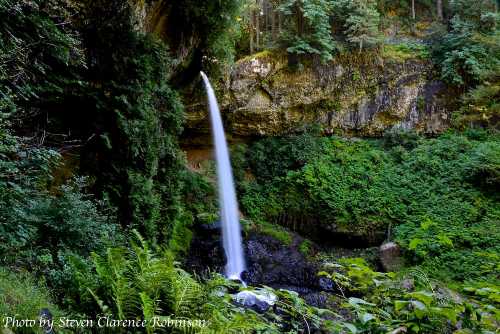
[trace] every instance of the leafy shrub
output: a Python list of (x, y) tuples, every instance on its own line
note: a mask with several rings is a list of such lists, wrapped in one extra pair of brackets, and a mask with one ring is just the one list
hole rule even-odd
[[(227, 0), (202, 2), (195, 0), (186, 0), (181, 2), (177, 2), (167, 3), (166, 6), (171, 6), (170, 12), (175, 13), (176, 19), (175, 29), (170, 30), (171, 34), (180, 40), (193, 38), (199, 40), (199, 44), (196, 49), (188, 58), (188, 62), (185, 66), (195, 67), (199, 70), (203, 67), (204, 71), (210, 74), (210, 78), (217, 78), (223, 76), (226, 69), (232, 64), (235, 53), (235, 44), (241, 33), (240, 24), (240, 17), (245, 1), (239, 0)], [(185, 74), (191, 71), (185, 71)]]
[[(14, 326), (5, 325), (6, 317), (15, 317), (18, 319), (26, 319), (35, 320), (39, 318), (42, 309), (48, 309), (55, 320), (59, 317), (64, 315), (62, 311), (52, 303), (50, 295), (46, 287), (39, 285), (28, 273), (15, 273), (6, 268), (0, 267), (0, 314), (2, 314), (2, 328), (11, 328)], [(38, 327), (33, 328), (16, 328), (16, 333), (39, 333)]]
[(449, 5), (451, 14), (452, 16), (460, 18), (462, 20), (469, 22), (477, 27), (479, 27), (484, 16), (495, 11), (495, 6), (493, 2), (486, 0), (479, 0), (474, 3), (472, 3), (466, 0), (452, 0)]
[[(307, 237), (314, 237), (306, 233), (318, 230), (328, 234), (333, 225), (337, 230), (369, 236), (374, 231), (384, 232), (392, 226), (397, 241), (407, 249), (407, 255), (414, 264), (420, 263), (438, 278), (462, 281), (475, 279), (490, 280), (495, 278), (495, 255), (500, 253), (495, 241), (500, 237), (493, 230), (498, 230), (499, 212), (498, 197), (494, 192), (499, 167), (497, 161), (499, 141), (491, 136), (478, 140), (459, 135), (444, 135), (435, 139), (422, 139), (412, 134), (390, 134), (382, 141), (349, 140), (336, 138), (316, 139), (320, 144), (322, 155), (310, 155), (299, 166), (287, 162), (287, 156), (274, 153), (283, 149), (280, 143), (286, 143), (285, 139), (267, 139), (250, 147), (248, 152), (267, 152), (261, 158), (248, 162), (256, 181), (242, 181), (241, 202), (243, 211), (253, 219), (287, 224), (287, 220), (304, 222), (300, 230)], [(460, 268), (460, 262), (468, 263)], [(310, 154), (310, 149), (302, 154)], [(284, 152), (294, 151), (290, 148)]]
[[(313, 133), (305, 133), (282, 138), (266, 138), (255, 143), (246, 150), (246, 162), (258, 180), (270, 180), (276, 177), (285, 176), (288, 170), (294, 170), (299, 169), (305, 165), (310, 159), (319, 155), (322, 151), (322, 142), (320, 138)], [(241, 163), (235, 165), (236, 169), (241, 169), (247, 167)], [(281, 158), (276, 159), (277, 155)]]
[(376, 7), (376, 1), (368, 0), (347, 1), (343, 0), (338, 0), (334, 2), (334, 13), (336, 13), (336, 19), (340, 18), (340, 22), (344, 22), (344, 33), (347, 37), (347, 41), (358, 46), (359, 52), (361, 52), (364, 47), (370, 47), (377, 46), (381, 41), (380, 34), (378, 28), (380, 21), (380, 15)]
[(93, 1), (85, 2), (82, 27), (85, 46), (94, 50), (93, 58), (88, 60), (88, 75), (92, 80), (92, 89), (85, 93), (85, 99), (97, 107), (91, 111), (90, 122), (87, 127), (97, 134), (87, 150), (83, 152), (82, 161), (93, 161), (92, 165), (82, 163), (84, 171), (95, 175), (97, 192), (106, 194), (118, 210), (118, 218), (123, 226), (135, 228), (152, 240), (167, 240), (179, 209), (180, 181), (179, 175), (182, 168), (183, 157), (178, 146), (177, 138), (181, 130), (183, 107), (178, 95), (168, 84), (171, 72), (171, 60), (166, 46), (157, 38), (137, 32), (133, 27), (130, 4), (114, 0), (110, 2)]
[(99, 308), (103, 313), (111, 313), (119, 319), (129, 319), (141, 317), (149, 321), (154, 316), (159, 314), (160, 310), (173, 313), (178, 316), (187, 316), (199, 310), (199, 304), (195, 301), (201, 298), (203, 292), (200, 285), (182, 270), (174, 267), (173, 262), (173, 257), (167, 253), (160, 257), (156, 256), (145, 241), (137, 234), (135, 235), (139, 243), (133, 242), (130, 249), (124, 248), (109, 248), (104, 256), (93, 253), (92, 258), (95, 272), (86, 265), (77, 259), (72, 260), (80, 292), (81, 308), (87, 305), (88, 309), (82, 309), (89, 314), (98, 313)]
[(71, 71), (82, 66), (84, 58), (80, 40), (71, 25), (61, 24), (74, 14), (74, 6), (66, 1), (61, 1), (56, 5), (46, 6), (44, 0), (26, 1), (0, 0), (0, 16), (2, 20), (0, 27), (0, 112), (11, 112), (15, 110), (19, 115), (26, 112), (26, 107), (30, 108), (31, 113), (36, 108), (51, 98), (55, 94), (59, 94), (70, 85), (71, 80), (75, 79)]
[[(217, 212), (218, 209), (216, 199), (216, 192), (214, 183), (212, 182), (206, 177), (195, 172), (186, 170), (180, 175), (182, 182), (182, 197), (184, 206), (186, 210), (196, 216), (200, 214)], [(235, 174), (239, 171), (235, 170)]]
[(441, 75), (444, 80), (453, 85), (464, 87), (470, 87), (476, 85), (486, 78), (498, 68), (500, 60), (498, 56), (498, 39), (499, 37), (497, 32), (490, 32), (484, 33), (478, 32), (474, 22), (464, 20), (459, 16), (455, 16), (451, 22), (451, 31), (439, 37), (433, 44), (433, 55), (435, 63), (441, 67)]
[(500, 75), (493, 75), (485, 80), (479, 85), (468, 92), (463, 98), (462, 108), (453, 114), (453, 125), (458, 128), (463, 130), (469, 127), (481, 127), (487, 129), (499, 129), (500, 115)]
[[(348, 330), (352, 333), (364, 332), (373, 333), (392, 333), (400, 331), (411, 333), (433, 333), (439, 331), (450, 332), (458, 329), (462, 333), (485, 332), (494, 330), (498, 324), (498, 287), (489, 285), (478, 287), (466, 287), (465, 292), (470, 296), (460, 296), (455, 292), (425, 280), (415, 280), (413, 274), (408, 274), (398, 277), (391, 273), (383, 273), (375, 272), (367, 266), (362, 259), (345, 259), (340, 263), (325, 263), (325, 270), (318, 275), (330, 278), (342, 292), (342, 307), (349, 311), (353, 319), (340, 319), (334, 326), (334, 333), (339, 333), (343, 330)], [(362, 298), (345, 296), (344, 291), (354, 291)], [(403, 283), (406, 282), (406, 288)]]
[(120, 231), (111, 223), (114, 212), (104, 212), (104, 203), (96, 202), (92, 197), (84, 192), (86, 182), (84, 178), (80, 178), (56, 188), (58, 193), (54, 194), (48, 191), (53, 169), (59, 164), (60, 156), (55, 151), (30, 146), (21, 139), (4, 132), (0, 138), (0, 252), (3, 263), (23, 267), (29, 263), (30, 269), (39, 274), (44, 274), (49, 285), (62, 290), (71, 278), (66, 270), (68, 253), (87, 257), (91, 251), (101, 249), (106, 245), (120, 239)]
[(299, 246), (299, 251), (305, 256), (309, 256), (311, 252), (312, 248), (312, 244), (310, 240), (305, 239), (305, 240), (302, 241)]

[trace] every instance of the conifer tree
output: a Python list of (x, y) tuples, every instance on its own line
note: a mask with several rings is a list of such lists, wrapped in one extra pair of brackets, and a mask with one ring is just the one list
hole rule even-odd
[(331, 1), (325, 0), (286, 0), (280, 7), (281, 12), (293, 20), (295, 24), (291, 25), (289, 33), (285, 39), (289, 45), (287, 52), (298, 54), (318, 54), (322, 61), (327, 61), (332, 59), (335, 45), (331, 32), (330, 18), (331, 8)]
[(380, 35), (378, 27), (380, 20), (380, 15), (376, 8), (376, 2), (371, 0), (357, 0), (353, 1), (347, 0), (335, 0), (333, 3), (333, 10), (335, 17), (335, 22), (339, 22), (343, 27), (345, 36), (347, 41), (358, 46), (360, 53), (364, 47), (377, 45), (380, 41)]

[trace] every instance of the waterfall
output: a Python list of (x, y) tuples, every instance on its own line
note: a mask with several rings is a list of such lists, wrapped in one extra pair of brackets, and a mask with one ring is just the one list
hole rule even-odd
[(222, 225), (222, 232), (223, 244), (227, 260), (226, 269), (226, 276), (231, 279), (241, 279), (240, 275), (245, 269), (245, 263), (243, 253), (241, 233), (238, 207), (228, 149), (221, 117), (215, 94), (213, 89), (205, 73), (200, 72), (205, 84), (208, 100), (212, 129), (215, 152), (219, 199), (220, 214)]

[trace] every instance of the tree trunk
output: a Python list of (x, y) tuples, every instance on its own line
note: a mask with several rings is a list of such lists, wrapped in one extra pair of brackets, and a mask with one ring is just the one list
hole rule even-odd
[(301, 37), (304, 31), (303, 16), (303, 14), (298, 1), (296, 4), (295, 12), (296, 10), (297, 29), (298, 36), (300, 36)]
[(280, 11), (278, 11), (278, 34), (281, 34), (282, 30), (282, 25), (281, 20), (282, 22), (282, 16)]
[(255, 23), (254, 25), (255, 17), (255, 12), (256, 11), (252, 10), (250, 12), (250, 33), (249, 31), (250, 37), (250, 54), (253, 54), (255, 50), (254, 49), (254, 33), (255, 27), (254, 29)]
[(257, 4), (256, 20), (255, 28), (256, 26), (256, 42), (255, 44), (256, 50), (259, 50), (260, 46), (260, 12), (261, 10), (260, 1), (258, 1)]
[(273, 44), (277, 39), (276, 22), (276, 12), (273, 7), (272, 9), (271, 7), (271, 30)]
[(439, 21), (442, 21), (443, 19), (443, 7), (442, 0), (437, 0), (437, 14)]
[(263, 30), (264, 33), (268, 31), (269, 21), (269, 17), (268, 2), (265, 0), (264, 0), (262, 6), (262, 11), (264, 14), (264, 18), (263, 16), (264, 21), (264, 25)]
[(412, 0), (411, 6), (412, 18), (414, 22), (416, 19), (415, 4), (415, 0)]

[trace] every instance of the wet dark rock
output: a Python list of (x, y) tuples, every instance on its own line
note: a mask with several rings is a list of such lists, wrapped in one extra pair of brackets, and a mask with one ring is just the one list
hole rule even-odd
[(317, 264), (309, 261), (305, 257), (298, 249), (298, 240), (289, 245), (285, 245), (270, 236), (258, 234), (253, 234), (246, 240), (247, 270), (243, 278), (247, 283), (252, 285), (261, 284), (271, 286), (287, 286), (319, 289), (319, 281), (317, 274), (319, 268)]
[(320, 277), (319, 280), (319, 285), (322, 291), (334, 291), (334, 285), (335, 283), (330, 278), (324, 277)]
[(221, 222), (219, 221), (215, 221), (217, 222), (201, 224), (199, 227), (199, 230), (210, 234), (216, 232), (214, 233), (219, 233), (219, 232), (221, 228)]
[[(305, 255), (298, 250), (304, 239), (293, 232), (289, 232), (292, 237), (292, 242), (288, 245), (268, 235), (251, 230), (244, 238), (244, 247), (247, 266), (247, 270), (241, 275), (244, 282), (250, 286), (264, 286), (296, 292), (310, 305), (323, 308), (330, 306), (333, 293), (339, 292), (337, 286), (331, 279), (316, 275), (321, 269), (321, 264), (315, 260)], [(195, 228), (190, 253), (187, 257), (184, 267), (199, 274), (207, 273), (215, 271), (223, 272), (225, 260), (220, 231), (211, 224), (201, 224)], [(380, 251), (377, 247), (356, 250), (348, 249), (337, 249), (336, 253), (339, 257), (350, 257), (361, 256), (375, 259)], [(249, 306), (259, 312), (265, 312), (268, 307), (257, 300), (249, 296)], [(233, 288), (229, 288), (228, 293), (237, 294), (242, 285), (235, 284)]]
[(320, 308), (324, 308), (327, 306), (328, 300), (328, 294), (324, 292), (312, 292), (302, 296), (305, 302), (309, 305)]
[(402, 288), (405, 290), (409, 291), (413, 291), (415, 287), (415, 284), (413, 279), (404, 279), (401, 283)]
[(285, 285), (276, 285), (278, 286), (273, 286), (273, 288), (278, 289), (292, 291), (297, 293), (300, 295), (305, 295), (313, 292), (317, 290), (306, 287), (295, 286)]
[(43, 328), (44, 333), (49, 334), (54, 334), (53, 328), (49, 325), (52, 322), (53, 318), (52, 314), (49, 309), (45, 308), (41, 309), (41, 310), (39, 314), (40, 320), (41, 322), (43, 319), (45, 325), (41, 327)]
[[(320, 265), (302, 255), (298, 248), (303, 239), (294, 234), (292, 245), (286, 245), (270, 236), (251, 231), (244, 240), (244, 246), (247, 265), (247, 270), (242, 273), (242, 278), (247, 284), (256, 286), (265, 285), (295, 291), (301, 294), (309, 293), (313, 290), (318, 291), (322, 289), (317, 273)], [(194, 227), (190, 252), (187, 257), (184, 266), (188, 270), (202, 275), (211, 271), (223, 272), (225, 261), (225, 255), (223, 250), (220, 229), (212, 228), (212, 224), (201, 224)], [(331, 290), (327, 283), (323, 282), (324, 286)]]
[(224, 251), (222, 245), (220, 227), (220, 223), (214, 223), (210, 224), (199, 224), (194, 226), (192, 239), (189, 253), (186, 258), (184, 266), (188, 271), (193, 272), (204, 277), (207, 273), (207, 277), (210, 272), (223, 272), (224, 267), (226, 260)]
[(263, 313), (270, 309), (274, 305), (277, 300), (277, 296), (271, 292), (266, 290), (261, 289), (257, 289), (253, 291), (244, 290), (238, 293), (233, 296), (234, 301), (238, 304), (245, 307), (250, 308), (256, 311), (256, 312)]

